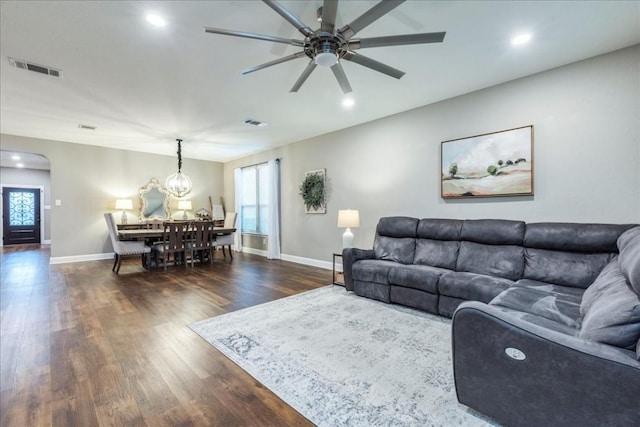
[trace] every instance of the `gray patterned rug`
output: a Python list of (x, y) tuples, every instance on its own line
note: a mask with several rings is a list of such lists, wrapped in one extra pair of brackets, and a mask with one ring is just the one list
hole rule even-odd
[(312, 422), (320, 426), (481, 426), (494, 425), (457, 403), (452, 375), (450, 320), (424, 313), (359, 297), (338, 286), (328, 286), (316, 290), (201, 321), (189, 327)]

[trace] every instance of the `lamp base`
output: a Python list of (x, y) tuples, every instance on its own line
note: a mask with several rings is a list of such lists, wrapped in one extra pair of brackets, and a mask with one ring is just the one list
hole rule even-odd
[(353, 247), (353, 237), (354, 237), (350, 229), (348, 227), (343, 235), (343, 249), (345, 248), (349, 248)]
[(188, 217), (185, 209), (183, 212), (183, 220), (188, 220)]
[(125, 210), (123, 210), (122, 213), (121, 220), (121, 224), (127, 224), (127, 216)]

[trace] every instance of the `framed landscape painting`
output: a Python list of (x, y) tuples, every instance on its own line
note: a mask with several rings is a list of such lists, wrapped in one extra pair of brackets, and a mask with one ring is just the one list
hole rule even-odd
[(508, 196), (533, 195), (533, 125), (448, 141), (441, 142), (441, 198), (454, 198), (487, 197)]

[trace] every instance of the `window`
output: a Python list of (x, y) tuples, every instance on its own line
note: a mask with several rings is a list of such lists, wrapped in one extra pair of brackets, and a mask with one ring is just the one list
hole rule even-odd
[(242, 180), (241, 221), (241, 232), (246, 233), (268, 235), (268, 220), (269, 216), (268, 195), (269, 181), (268, 166), (267, 162), (259, 165), (241, 168)]

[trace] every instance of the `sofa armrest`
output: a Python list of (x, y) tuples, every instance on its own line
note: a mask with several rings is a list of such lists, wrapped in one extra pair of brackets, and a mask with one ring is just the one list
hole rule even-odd
[[(635, 425), (639, 417), (638, 398), (640, 394), (640, 364), (631, 351), (582, 339), (540, 326), (523, 319), (520, 312), (477, 302), (465, 302), (459, 306), (453, 316), (452, 335), (454, 374), (457, 397), (460, 402), (507, 425), (528, 426), (552, 425), (557, 426), (570, 426)], [(516, 357), (509, 357), (507, 350)], [(517, 349), (520, 353), (508, 350)]]
[(352, 267), (355, 262), (359, 260), (368, 259), (375, 259), (375, 251), (372, 249), (344, 248), (342, 253), (343, 269), (344, 278), (345, 282), (345, 288), (350, 291), (353, 291), (353, 280)]

